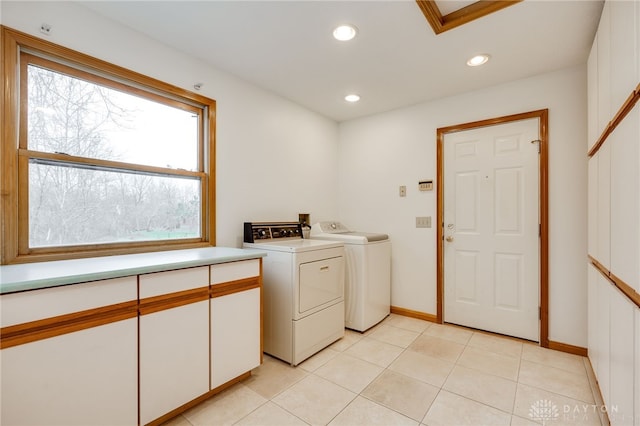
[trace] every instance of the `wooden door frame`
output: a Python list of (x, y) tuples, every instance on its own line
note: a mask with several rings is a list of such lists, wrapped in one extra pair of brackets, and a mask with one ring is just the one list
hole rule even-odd
[(549, 227), (548, 218), (548, 109), (534, 111), (495, 118), (450, 126), (437, 129), (437, 225), (437, 286), (437, 323), (444, 323), (444, 179), (444, 139), (447, 134), (529, 119), (539, 119), (540, 150), (539, 163), (539, 190), (540, 252), (540, 280), (539, 284), (540, 298), (540, 308), (539, 317), (540, 323), (539, 336), (540, 346), (549, 348), (548, 325), (548, 232)]

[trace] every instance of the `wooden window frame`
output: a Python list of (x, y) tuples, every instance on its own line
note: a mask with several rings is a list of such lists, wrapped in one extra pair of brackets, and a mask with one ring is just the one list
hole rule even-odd
[(436, 0), (415, 0), (436, 35), (458, 27), (520, 2), (524, 0), (487, 0), (477, 1), (453, 12), (443, 15), (438, 6)]
[[(0, 98), (2, 102), (0, 142), (0, 235), (0, 265), (8, 264), (157, 251), (211, 246), (215, 246), (215, 130), (216, 104), (214, 100), (78, 52), (3, 26), (0, 29), (0, 56), (2, 60), (0, 71)], [(201, 237), (187, 239), (29, 248), (28, 164), (30, 159), (48, 160), (62, 164), (91, 165), (113, 170), (128, 170), (162, 176), (186, 177), (197, 178), (201, 183)], [(142, 97), (153, 101), (199, 114), (202, 124), (199, 134), (198, 161), (198, 171), (190, 171), (58, 154), (30, 150), (27, 146), (26, 101), (26, 78), (21, 79), (27, 68), (27, 61), (44, 65), (49, 69)]]

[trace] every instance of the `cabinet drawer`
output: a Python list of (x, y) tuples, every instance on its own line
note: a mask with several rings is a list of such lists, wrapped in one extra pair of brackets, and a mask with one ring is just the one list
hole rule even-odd
[(0, 304), (2, 305), (0, 326), (4, 327), (58, 316), (107, 306), (125, 302), (137, 300), (137, 283), (136, 276), (91, 282), (25, 292), (0, 295)]
[(245, 278), (255, 277), (260, 275), (260, 259), (253, 259), (251, 260), (225, 263), (213, 265), (211, 267), (211, 284), (213, 285), (237, 280)]
[(139, 279), (140, 281), (140, 299), (151, 297), (174, 293), (208, 286), (209, 274), (208, 266), (199, 267), (141, 275)]

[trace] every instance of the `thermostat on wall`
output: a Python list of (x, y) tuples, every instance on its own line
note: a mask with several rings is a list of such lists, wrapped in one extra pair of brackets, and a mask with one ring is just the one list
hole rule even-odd
[(423, 181), (419, 181), (419, 190), (422, 191), (429, 191), (433, 190), (433, 181), (431, 180), (427, 180)]

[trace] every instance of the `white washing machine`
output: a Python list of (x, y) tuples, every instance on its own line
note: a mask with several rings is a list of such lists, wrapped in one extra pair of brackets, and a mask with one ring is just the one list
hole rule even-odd
[(294, 366), (344, 336), (345, 327), (344, 284), (344, 248), (342, 242), (303, 239), (301, 226), (298, 222), (244, 223), (244, 246), (268, 252), (263, 259), (263, 351)]
[(391, 243), (387, 234), (381, 234), (358, 232), (352, 232), (339, 222), (320, 222), (313, 225), (310, 234), (312, 240), (330, 240), (344, 243), (346, 263), (345, 271), (345, 327), (358, 331), (365, 331), (381, 321), (390, 313), (391, 283)]

